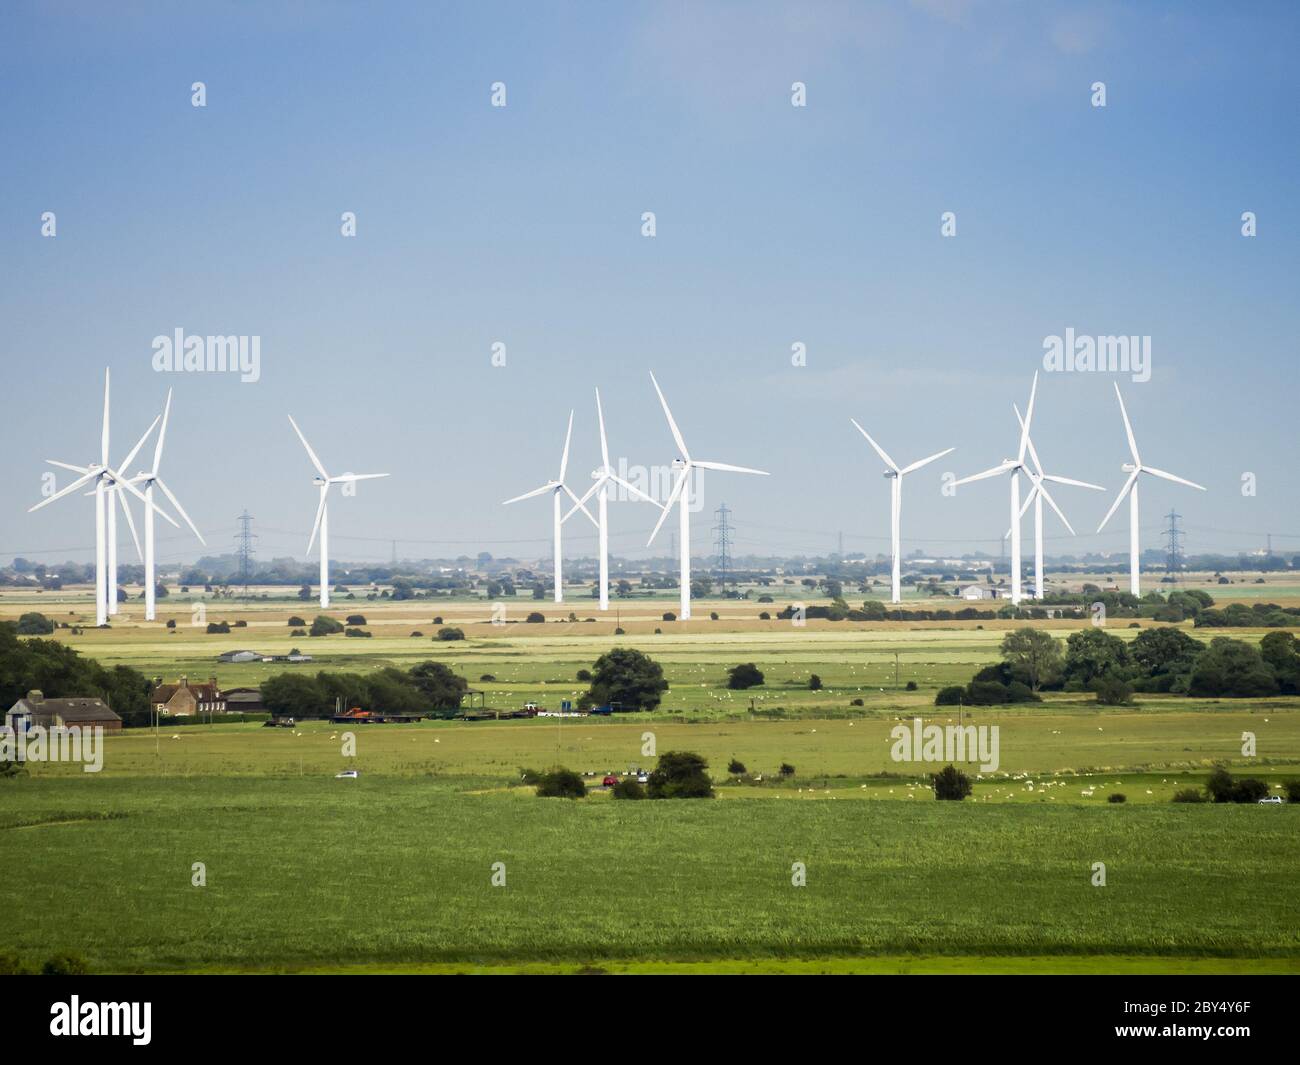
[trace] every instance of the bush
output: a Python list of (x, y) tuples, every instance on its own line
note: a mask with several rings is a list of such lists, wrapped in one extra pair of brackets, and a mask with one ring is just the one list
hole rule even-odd
[(935, 706), (959, 705), (965, 703), (965, 689), (961, 686), (954, 686), (941, 687), (935, 698)]
[(344, 633), (345, 637), (364, 638), (368, 638), (372, 636), (371, 632), (357, 628), (347, 628)]
[(936, 800), (960, 801), (971, 794), (972, 790), (971, 782), (965, 773), (950, 764), (937, 773), (932, 775), (931, 780)]
[(918, 687), (917, 682), (913, 680), (909, 680), (905, 686), (905, 691), (917, 691)]
[(778, 773), (781, 778), (789, 778), (794, 776), (796, 771), (794, 766), (792, 764), (783, 762), (779, 768)]
[(761, 611), (759, 615), (759, 620), (771, 620), (771, 616), (769, 612), (765, 611)]
[(1173, 795), (1172, 801), (1176, 803), (1204, 803), (1206, 800), (1204, 793), (1199, 789), (1193, 788), (1181, 789)]
[(38, 612), (29, 612), (21, 615), (17, 622), (16, 631), (18, 635), (51, 635), (54, 631), (54, 623), (46, 616)]
[(586, 796), (586, 787), (581, 777), (575, 772), (561, 767), (543, 774), (538, 781), (536, 794), (540, 797), (573, 798), (581, 798)]
[(226, 621), (220, 622), (209, 622), (206, 627), (206, 634), (225, 634), (230, 632), (230, 626)]
[(465, 640), (465, 635), (461, 629), (454, 627), (444, 627), (439, 629), (434, 639), (438, 641), (450, 641)]
[(443, 616), (435, 616), (432, 620), (432, 624), (437, 625), (443, 625)]
[(347, 616), (345, 624), (353, 626), (363, 626), (367, 624), (366, 618), (360, 614), (355, 614)]
[(861, 698), (855, 698), (850, 701), (850, 706), (854, 706), (859, 707), (864, 705), (864, 700)]
[(489, 674), (484, 674), (480, 676), (480, 682), (495, 682), (497, 679), (495, 675)]
[(290, 635), (293, 637), (307, 636), (308, 635), (305, 629), (298, 628), (291, 631)]
[(701, 756), (692, 752), (666, 752), (659, 757), (657, 768), (649, 775), (647, 791), (650, 799), (710, 798), (714, 795), (711, 781), (707, 773), (707, 761)]
[(67, 953), (63, 953), (54, 956), (45, 962), (41, 970), (43, 975), (67, 976), (72, 975), (85, 975), (88, 971), (88, 967), (84, 959), (78, 955)]
[(1207, 778), (1206, 789), (1213, 803), (1233, 803), (1242, 804), (1257, 803), (1259, 799), (1269, 796), (1269, 788), (1266, 783), (1254, 778), (1234, 779), (1227, 769), (1217, 766)]
[(633, 777), (626, 777), (619, 780), (611, 790), (612, 799), (627, 800), (638, 800), (645, 799), (647, 795), (645, 787)]
[(165, 626), (168, 629), (176, 629), (176, 622), (174, 618), (172, 619), (168, 619)]
[(676, 620), (676, 614), (673, 612), (669, 611), (662, 614), (662, 620), (668, 622), (672, 622)]
[(526, 618), (526, 623), (545, 623), (545, 618), (542, 613), (533, 611), (529, 613)]
[(822, 689), (822, 682), (820, 676), (814, 673), (810, 675), (808, 686), (810, 690), (817, 691)]
[(728, 678), (727, 687), (732, 690), (743, 690), (764, 684), (764, 675), (752, 662), (738, 665), (728, 670)]
[(32, 971), (22, 960), (18, 955), (7, 952), (0, 952), (0, 976), (21, 975), (29, 975)]
[(1285, 786), (1286, 798), (1289, 803), (1293, 803), (1300, 802), (1300, 780), (1292, 780), (1287, 782)]
[(414, 638), (423, 638), (423, 633), (419, 630), (415, 630), (411, 632), (410, 636)]
[(1100, 704), (1112, 706), (1127, 705), (1132, 702), (1133, 686), (1129, 681), (1118, 677), (1104, 676), (1095, 682), (1096, 701)]
[(305, 627), (306, 623), (304, 619), (295, 615), (288, 619), (287, 624), (290, 627)]
[(1121, 804), (1126, 802), (1126, 795), (1123, 793), (1113, 792), (1108, 795), (1107, 799), (1108, 803), (1115, 804)]
[(311, 624), (309, 635), (313, 637), (320, 637), (338, 633), (344, 631), (344, 626), (336, 620), (324, 615), (318, 615)]
[(747, 771), (745, 764), (736, 759), (732, 758), (729, 763), (728, 768), (728, 773), (732, 774), (741, 775), (745, 774)]
[(591, 682), (592, 676), (591, 670), (583, 669), (579, 669), (575, 675), (576, 680), (580, 682)]

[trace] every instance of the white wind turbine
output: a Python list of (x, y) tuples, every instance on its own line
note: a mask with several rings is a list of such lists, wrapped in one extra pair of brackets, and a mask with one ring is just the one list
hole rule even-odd
[(1020, 517), (1021, 513), (1019, 476), (1021, 472), (1029, 473), (1025, 461), (1034, 406), (1038, 375), (1035, 371), (1025, 418), (1021, 423), (1021, 431), (1017, 458), (1005, 460), (995, 467), (953, 482), (953, 487), (1006, 473), (1010, 475), (1011, 570), (1011, 598), (1014, 605), (1021, 601), (1021, 532)]
[(1130, 474), (1109, 510), (1098, 527), (1098, 533), (1102, 530), (1127, 494), (1130, 501), (1130, 590), (1133, 595), (1140, 595), (1140, 568), (1138, 478), (1140, 474), (1145, 473), (1206, 492), (1205, 487), (1162, 470), (1142, 464), (1133, 432), (1117, 382), (1115, 388), (1132, 457), (1132, 463), (1123, 463), (1121, 468)]
[[(106, 367), (100, 460), (83, 466), (46, 459), (48, 464), (80, 474), (77, 479), (30, 508), (29, 513), (40, 509), (93, 481), (95, 501), (96, 559), (96, 626), (107, 625), (110, 602), (107, 571), (108, 551), (106, 540), (107, 515), (111, 513), (112, 496), (108, 493), (114, 489), (125, 489), (145, 502), (145, 496), (134, 486), (109, 465), (109, 439), (110, 373)], [(128, 462), (132, 459), (149, 434), (147, 431), (128, 457)], [(134, 524), (123, 499), (123, 506), (134, 537)], [(111, 598), (116, 599), (116, 585), (114, 584)]]
[(505, 506), (550, 492), (552, 496), (553, 524), (554, 603), (563, 603), (562, 576), (562, 555), (561, 527), (565, 518), (561, 513), (561, 495), (566, 495), (577, 504), (598, 529), (600, 525), (565, 482), (574, 415), (571, 410), (558, 477), (533, 490), (504, 501)]
[(307, 549), (309, 555), (319, 532), (320, 542), (320, 605), (322, 609), (328, 608), (330, 590), (328, 560), (328, 529), (327, 496), (330, 485), (341, 483), (346, 484), (362, 480), (388, 477), (388, 473), (372, 474), (359, 474), (347, 473), (333, 477), (329, 475), (290, 414), (289, 420), (305, 449), (318, 474), (311, 482), (319, 488), (319, 500), (312, 532)]
[(599, 389), (595, 390), (602, 458), (602, 465), (592, 472), (594, 483), (561, 520), (566, 520), (580, 508), (585, 509), (584, 505), (593, 494), (597, 495), (598, 507), (596, 523), (599, 545), (599, 610), (608, 610), (608, 530), (607, 509), (609, 484), (614, 483), (620, 485), (632, 495), (659, 507), (659, 503), (618, 475), (610, 464)]
[[(176, 509), (201, 543), (206, 547), (206, 541), (192, 521), (178, 499), (160, 477), (159, 470), (169, 415), (172, 393), (169, 389), (154, 452), (152, 465), (149, 471), (139, 473), (130, 481), (137, 486), (143, 485), (145, 497), (148, 504), (145, 510), (145, 547), (144, 554), (145, 576), (145, 620), (150, 621), (155, 620), (156, 612), (155, 592), (156, 588), (153, 510), (158, 509), (153, 503), (153, 495), (155, 487), (159, 488)], [(166, 519), (176, 526), (175, 521), (159, 509)]]
[(684, 620), (690, 618), (690, 535), (689, 528), (690, 494), (689, 481), (693, 468), (768, 476), (766, 471), (716, 462), (692, 459), (664, 396), (652, 372), (651, 379), (663, 408), (670, 429), (681, 455), (673, 463), (673, 468), (680, 471), (671, 493), (663, 507), (663, 511), (647, 543), (652, 543), (675, 502), (679, 506), (680, 538), (680, 618)]
[(868, 442), (888, 467), (884, 475), (891, 483), (891, 525), (892, 561), (891, 601), (898, 604), (901, 600), (901, 490), (903, 477), (952, 452), (956, 448), (949, 448), (913, 463), (901, 469), (856, 420), (851, 418), (851, 422)]
[[(1034, 598), (1041, 600), (1044, 596), (1043, 531), (1043, 501), (1046, 500), (1073, 536), (1075, 532), (1063, 513), (1047, 491), (1044, 481), (1104, 491), (1103, 486), (1045, 473), (1031, 437), (1027, 437), (1029, 454), (1034, 468), (1024, 468), (1033, 486), (1021, 507), (1019, 514), (1021, 519), (1032, 502), (1035, 509), (1034, 521), (1035, 535), (1035, 583)], [(1024, 420), (1017, 405), (1012, 404), (1018, 421), (1024, 427)], [(1007, 536), (1013, 535), (1009, 529)]]

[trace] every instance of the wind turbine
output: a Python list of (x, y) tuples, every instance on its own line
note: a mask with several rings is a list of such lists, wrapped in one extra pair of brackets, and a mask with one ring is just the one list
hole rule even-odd
[[(115, 530), (115, 515), (112, 509), (112, 497), (107, 494), (115, 489), (125, 489), (147, 503), (144, 494), (109, 465), (109, 439), (110, 371), (106, 367), (100, 460), (83, 466), (47, 459), (48, 464), (80, 474), (77, 479), (30, 508), (29, 513), (36, 511), (92, 482), (95, 499), (96, 561), (96, 626), (106, 625), (109, 614), (109, 595), (107, 567), (108, 555), (106, 536), (109, 515), (114, 514), (113, 526)], [(150, 433), (147, 431), (128, 457), (129, 462)], [(135, 534), (133, 519), (127, 510), (128, 523)], [(116, 583), (112, 589), (112, 598), (116, 599)]]
[(1021, 533), (1020, 518), (1021, 514), (1019, 474), (1029, 472), (1025, 465), (1038, 376), (1035, 371), (1025, 418), (1021, 423), (1021, 431), (1017, 458), (1005, 460), (995, 467), (953, 482), (954, 487), (1006, 473), (1010, 475), (1011, 568), (1011, 598), (1014, 605), (1021, 601)]
[(1115, 388), (1132, 457), (1132, 463), (1123, 463), (1121, 468), (1130, 474), (1109, 510), (1098, 527), (1098, 533), (1102, 530), (1127, 494), (1130, 501), (1130, 591), (1135, 596), (1140, 595), (1139, 503), (1137, 482), (1140, 474), (1145, 473), (1206, 492), (1205, 487), (1162, 470), (1142, 464), (1133, 432), (1117, 382)]
[[(1104, 491), (1102, 486), (1045, 473), (1031, 437), (1028, 437), (1028, 450), (1034, 469), (1024, 468), (1033, 486), (1021, 507), (1019, 514), (1022, 519), (1031, 502), (1035, 509), (1034, 521), (1035, 535), (1035, 585), (1034, 598), (1041, 600), (1044, 596), (1043, 535), (1043, 501), (1046, 500), (1073, 536), (1075, 532), (1063, 513), (1047, 491), (1044, 481)], [(1017, 405), (1012, 404), (1018, 421), (1024, 427), (1024, 420)], [(1007, 536), (1012, 535), (1009, 529)]]
[(913, 463), (901, 469), (856, 420), (849, 419), (889, 468), (885, 471), (884, 476), (890, 480), (891, 502), (892, 575), (891, 590), (891, 603), (901, 603), (901, 490), (903, 477), (952, 452), (955, 448), (950, 448)]
[[(172, 393), (169, 389), (154, 452), (152, 466), (148, 472), (139, 472), (132, 480), (133, 484), (144, 486), (145, 498), (148, 504), (145, 510), (145, 621), (155, 621), (155, 595), (156, 589), (153, 510), (157, 509), (153, 503), (153, 495), (155, 487), (160, 489), (203, 545), (207, 543), (174, 494), (160, 478), (159, 470), (169, 415)], [(178, 524), (163, 511), (158, 510), (173, 526)], [(134, 456), (135, 451), (122, 465), (126, 467)]]
[(337, 483), (347, 484), (362, 480), (388, 477), (388, 473), (372, 474), (357, 474), (347, 473), (333, 477), (329, 475), (290, 414), (289, 420), (318, 474), (311, 482), (319, 488), (319, 500), (312, 532), (307, 549), (309, 555), (319, 532), (320, 542), (320, 607), (327, 610), (329, 604), (328, 529), (327, 498), (329, 487)]
[(561, 495), (566, 495), (576, 503), (593, 523), (599, 528), (599, 524), (565, 482), (574, 414), (571, 409), (558, 477), (533, 490), (504, 501), (503, 505), (508, 505), (544, 494), (549, 491), (552, 495), (553, 522), (554, 586), (554, 603), (563, 603), (562, 578), (562, 558), (561, 527), (565, 518), (561, 514)]
[(593, 494), (597, 495), (598, 507), (596, 523), (599, 543), (599, 610), (608, 610), (608, 525), (607, 516), (608, 490), (611, 482), (621, 486), (634, 496), (660, 507), (658, 502), (618, 475), (610, 464), (605, 428), (599, 391), (598, 387), (595, 392), (602, 457), (602, 465), (592, 472), (594, 483), (561, 520), (566, 520), (579, 508), (585, 509), (584, 505)]
[(679, 507), (680, 535), (680, 618), (684, 620), (690, 618), (690, 540), (689, 525), (690, 495), (689, 478), (693, 469), (711, 470), (768, 476), (766, 471), (716, 462), (692, 459), (664, 396), (652, 372), (651, 379), (663, 408), (671, 432), (680, 452), (680, 457), (672, 462), (673, 468), (680, 471), (672, 491), (663, 507), (663, 511), (647, 543), (652, 543), (675, 502)]

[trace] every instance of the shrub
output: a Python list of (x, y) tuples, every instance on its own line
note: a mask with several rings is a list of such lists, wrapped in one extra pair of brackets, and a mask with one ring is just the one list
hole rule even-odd
[(443, 625), (443, 616), (435, 616), (432, 620), (432, 624), (437, 625)]
[(672, 622), (676, 620), (676, 614), (670, 611), (666, 612), (662, 615), (662, 620), (668, 622)]
[(796, 771), (794, 766), (792, 764), (783, 762), (779, 768), (778, 773), (781, 778), (789, 778), (794, 776)]
[(59, 976), (78, 975), (84, 975), (89, 971), (84, 959), (78, 955), (67, 953), (63, 953), (54, 956), (45, 962), (41, 970), (43, 975), (55, 975)]
[(745, 774), (747, 770), (745, 765), (737, 759), (732, 758), (728, 765), (728, 773), (739, 775)]
[(580, 682), (588, 682), (592, 679), (592, 675), (591, 671), (584, 668), (577, 671), (575, 675), (576, 680)]
[(465, 640), (465, 635), (461, 629), (454, 627), (444, 627), (439, 629), (434, 639), (438, 641), (450, 641)]
[(633, 777), (626, 777), (619, 780), (611, 790), (612, 799), (627, 800), (638, 800), (645, 799), (647, 795), (645, 787)]
[(918, 687), (917, 682), (913, 680), (909, 680), (905, 686), (905, 691), (917, 691)]
[(771, 614), (766, 611), (762, 611), (759, 615), (759, 620), (771, 620)]
[(1107, 799), (1108, 803), (1115, 804), (1121, 804), (1126, 802), (1126, 796), (1124, 793), (1114, 792), (1108, 795)]
[(309, 635), (313, 637), (320, 637), (338, 633), (344, 631), (344, 626), (336, 620), (325, 615), (318, 615), (312, 622)]
[(764, 684), (764, 675), (752, 662), (738, 665), (728, 670), (728, 678), (727, 687), (732, 690), (743, 690)]
[(971, 782), (965, 773), (950, 764), (931, 776), (931, 780), (936, 800), (960, 801), (971, 794), (972, 790)]
[(353, 626), (363, 626), (367, 624), (366, 618), (360, 614), (351, 614), (346, 619), (346, 624)]
[(719, 614), (716, 612), (711, 612), (710, 617), (711, 621), (715, 621), (719, 620)]
[(862, 698), (855, 698), (850, 701), (850, 706), (863, 706), (864, 702)]
[(821, 690), (822, 686), (822, 682), (820, 676), (814, 673), (810, 675), (808, 685), (809, 689), (814, 691)]
[(293, 637), (305, 636), (308, 635), (305, 629), (299, 628), (291, 631), (290, 635)]
[(54, 623), (46, 616), (38, 612), (29, 612), (21, 615), (17, 622), (16, 631), (18, 635), (51, 635), (54, 631)]
[(1118, 677), (1110, 676), (1104, 676), (1095, 682), (1096, 701), (1100, 704), (1113, 706), (1126, 705), (1132, 702), (1133, 686), (1129, 681)]
[(1195, 788), (1188, 788), (1177, 791), (1172, 797), (1172, 801), (1176, 803), (1204, 803), (1206, 800), (1204, 793), (1199, 789)]
[(965, 703), (965, 689), (960, 686), (947, 686), (940, 689), (935, 698), (935, 706), (959, 705)]
[(1286, 798), (1288, 802), (1293, 803), (1300, 802), (1300, 780), (1289, 780), (1285, 786)]
[(581, 777), (575, 772), (561, 767), (539, 776), (536, 794), (540, 797), (573, 798), (581, 798), (586, 796), (586, 787)]
[(230, 626), (226, 621), (220, 622), (209, 622), (206, 627), (206, 633), (211, 634), (223, 634), (231, 632)]
[(176, 629), (176, 620), (173, 618), (167, 621), (165, 627), (169, 629)]
[(415, 630), (411, 632), (410, 636), (414, 638), (423, 638), (423, 634), (420, 630)]
[(373, 635), (368, 631), (362, 629), (349, 627), (344, 632), (345, 637), (369, 638)]
[(18, 955), (7, 952), (0, 952), (0, 976), (21, 975), (28, 975), (33, 970), (26, 966)]
[(305, 627), (306, 625), (305, 619), (295, 615), (290, 617), (287, 622), (288, 627)]
[(526, 618), (526, 623), (545, 623), (545, 618), (542, 613), (534, 611), (529, 613)]
[(1207, 778), (1206, 789), (1213, 803), (1256, 803), (1260, 799), (1269, 795), (1269, 788), (1266, 783), (1254, 778), (1234, 779), (1227, 769), (1217, 766)]
[(491, 674), (484, 674), (480, 676), (480, 682), (495, 682), (497, 678)]
[(692, 752), (666, 752), (659, 757), (657, 768), (649, 775), (647, 790), (650, 799), (701, 798), (710, 798), (714, 795), (711, 781), (707, 773), (707, 761), (701, 756)]

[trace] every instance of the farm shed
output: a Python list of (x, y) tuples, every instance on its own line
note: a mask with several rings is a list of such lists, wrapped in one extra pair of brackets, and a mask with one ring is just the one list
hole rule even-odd
[(38, 726), (46, 729), (76, 726), (82, 728), (98, 726), (109, 732), (122, 729), (122, 719), (99, 698), (82, 697), (46, 699), (40, 690), (31, 690), (27, 696), (18, 700), (5, 714), (5, 726), (17, 732), (27, 731)]

